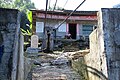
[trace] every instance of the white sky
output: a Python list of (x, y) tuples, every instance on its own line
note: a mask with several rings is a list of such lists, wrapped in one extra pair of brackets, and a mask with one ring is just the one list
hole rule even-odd
[[(115, 5), (120, 3), (120, 0), (86, 0), (86, 2), (77, 10), (81, 11), (79, 10), (84, 10), (85, 11), (86, 10), (91, 11), (96, 10), (100, 10), (102, 8), (111, 8)], [(57, 5), (57, 6), (62, 7), (63, 7), (68, 10), (73, 10), (84, 0), (68, 0), (68, 1), (65, 7), (64, 6), (67, 0), (58, 0)], [(46, 1), (46, 0), (32, 0), (30, 1), (34, 2), (37, 9), (45, 9)], [(50, 6), (52, 7), (56, 0), (48, 0), (50, 2)], [(48, 5), (49, 7), (49, 2)]]

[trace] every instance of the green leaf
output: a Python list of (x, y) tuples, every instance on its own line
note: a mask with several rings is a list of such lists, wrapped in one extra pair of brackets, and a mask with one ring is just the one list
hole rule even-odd
[(23, 33), (24, 33), (28, 32), (24, 30), (25, 29), (20, 28)]
[(27, 10), (27, 17), (31, 24), (30, 25), (30, 29), (32, 29), (32, 11)]
[(32, 34), (28, 29), (27, 31), (28, 35), (32, 35)]

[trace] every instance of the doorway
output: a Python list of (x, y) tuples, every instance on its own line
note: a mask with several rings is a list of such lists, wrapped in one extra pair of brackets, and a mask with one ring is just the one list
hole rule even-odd
[(76, 32), (77, 34), (76, 30), (77, 32), (76, 28), (77, 24), (71, 23), (69, 25), (69, 33), (71, 34), (71, 38), (74, 39), (76, 39)]

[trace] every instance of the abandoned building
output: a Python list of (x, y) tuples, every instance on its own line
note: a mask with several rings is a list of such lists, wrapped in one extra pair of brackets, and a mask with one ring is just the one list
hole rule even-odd
[[(66, 19), (71, 12), (72, 12), (71, 10), (57, 11), (47, 11), (47, 14), (46, 13), (46, 11), (42, 10), (30, 10), (32, 11), (33, 21), (33, 32), (40, 37), (39, 38), (39, 39), (43, 39), (44, 28), (46, 30), (44, 31), (51, 30), (51, 36), (52, 40), (58, 39), (62, 39), (66, 38), (66, 35), (71, 34), (71, 39), (75, 40), (79, 40), (81, 37), (82, 36), (86, 38), (86, 41), (89, 37), (89, 35), (93, 30), (93, 28), (96, 24), (97, 26), (97, 11), (77, 11), (70, 16), (62, 25), (60, 25), (64, 19)], [(51, 45), (51, 49), (54, 45), (54, 44), (53, 42)], [(46, 24), (43, 23), (45, 22)], [(46, 14), (46, 16), (44, 15)]]
[[(59, 27), (57, 31), (57, 35), (56, 36), (60, 38), (64, 38), (64, 37), (68, 32), (72, 35), (72, 39), (79, 39), (80, 35), (84, 35), (84, 36), (88, 37), (89, 35), (93, 30), (93, 26), (96, 25), (97, 25), (97, 11), (78, 11), (74, 13), (74, 15), (73, 13), (69, 19), (68, 17), (68, 20)], [(47, 18), (46, 22), (46, 26), (51, 27), (53, 28), (51, 29), (53, 29), (57, 28), (60, 23), (73, 11), (66, 10), (64, 11), (47, 11), (47, 13), (46, 18)], [(34, 29), (33, 27), (35, 33), (40, 35), (37, 35), (41, 38), (43, 36), (41, 36), (43, 33), (44, 28), (44, 24), (45, 14), (46, 12), (42, 10), (32, 10), (33, 14), (32, 12), (33, 16), (33, 25)]]

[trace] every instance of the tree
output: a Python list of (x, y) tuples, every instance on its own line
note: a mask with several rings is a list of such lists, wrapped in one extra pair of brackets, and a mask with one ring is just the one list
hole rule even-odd
[(26, 14), (23, 12), (21, 12), (21, 21), (20, 22), (21, 26), (21, 30), (24, 35), (27, 35), (25, 34), (30, 35), (32, 34), (32, 12), (28, 10), (27, 10)]
[(31, 9), (35, 9), (35, 7), (34, 3), (31, 2), (31, 0), (15, 0), (13, 6), (13, 8), (18, 9), (21, 11), (26, 12), (26, 11)]
[(35, 9), (35, 7), (34, 3), (31, 2), (31, 0), (0, 0), (0, 7), (3, 8), (8, 8), (17, 9), (21, 11), (25, 11), (24, 12), (27, 10), (31, 9)]
[(64, 8), (57, 6), (55, 8), (55, 9), (54, 9), (54, 8), (54, 4), (51, 8), (50, 5), (48, 9), (50, 11), (52, 11), (53, 9), (55, 10), (59, 10), (62, 11), (64, 10)]
[(12, 0), (0, 0), (0, 7), (3, 8), (12, 8), (13, 2)]
[(113, 6), (113, 8), (120, 8), (120, 3), (118, 4)]
[(32, 34), (31, 30), (32, 32), (31, 28), (32, 30), (31, 26), (32, 27), (31, 23), (32, 25), (32, 22), (29, 17), (31, 16), (27, 16), (29, 15), (27, 14), (31, 12), (28, 10), (33, 9), (35, 9), (34, 3), (31, 2), (31, 0), (15, 0), (13, 6), (13, 8), (18, 9), (21, 11), (21, 22), (20, 20), (21, 24), (21, 29), (22, 33), (26, 34), (24, 35), (28, 34), (26, 35), (31, 35)]
[(31, 31), (32, 27), (32, 24), (31, 26), (32, 22), (31, 19), (32, 21), (31, 17), (32, 18), (31, 16), (33, 15), (28, 13), (32, 13), (28, 10), (32, 9), (35, 9), (34, 3), (31, 2), (31, 0), (15, 0), (14, 3), (14, 8), (19, 9), (21, 12), (21, 28), (22, 32), (28, 35), (31, 35), (32, 31), (31, 33), (32, 29)]

